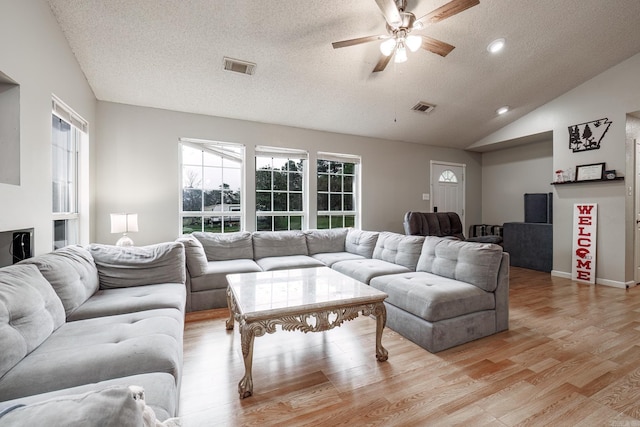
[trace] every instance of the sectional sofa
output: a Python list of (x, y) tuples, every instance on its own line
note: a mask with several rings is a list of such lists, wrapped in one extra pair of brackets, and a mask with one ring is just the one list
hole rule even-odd
[(436, 352), (508, 329), (509, 255), (498, 245), (485, 243), (467, 242), (452, 238), (431, 236), (407, 236), (390, 232), (377, 232), (352, 229), (264, 232), (242, 232), (226, 234), (199, 232), (178, 239), (185, 247), (187, 267), (187, 310), (192, 311), (226, 307), (226, 274), (327, 266), (387, 293), (387, 326), (431, 352)]
[(182, 363), (183, 334), (186, 299), (184, 246), (176, 241), (133, 249), (102, 245), (71, 246), (0, 269), (0, 426), (11, 425), (142, 425), (143, 407), (133, 399), (130, 385), (144, 391), (144, 401), (160, 421), (177, 415)]

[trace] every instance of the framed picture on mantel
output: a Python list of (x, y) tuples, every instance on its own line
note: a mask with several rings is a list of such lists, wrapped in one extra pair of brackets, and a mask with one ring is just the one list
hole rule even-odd
[(602, 180), (605, 167), (605, 162), (585, 165), (580, 165), (576, 166), (576, 181)]

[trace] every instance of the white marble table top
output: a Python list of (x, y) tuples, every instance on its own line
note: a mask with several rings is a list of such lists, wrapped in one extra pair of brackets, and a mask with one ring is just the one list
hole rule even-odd
[(246, 319), (259, 317), (259, 318), (285, 314), (294, 309), (298, 312), (309, 310), (325, 309), (331, 307), (364, 304), (383, 301), (387, 297), (385, 293), (327, 267), (309, 268), (250, 273), (228, 274), (227, 279), (236, 301), (238, 314)]

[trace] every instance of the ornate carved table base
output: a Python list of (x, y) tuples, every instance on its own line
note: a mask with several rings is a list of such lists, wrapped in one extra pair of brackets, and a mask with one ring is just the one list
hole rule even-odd
[(336, 306), (312, 311), (302, 311), (297, 313), (289, 308), (288, 313), (266, 319), (254, 320), (246, 320), (239, 312), (230, 286), (227, 290), (227, 299), (230, 310), (230, 316), (226, 323), (226, 328), (230, 330), (234, 328), (234, 320), (238, 320), (241, 339), (241, 344), (245, 369), (244, 376), (237, 386), (240, 398), (250, 397), (253, 391), (252, 368), (254, 338), (265, 335), (265, 333), (275, 333), (278, 325), (285, 331), (319, 332), (329, 330), (339, 326), (346, 321), (354, 320), (360, 313), (365, 316), (372, 315), (376, 317), (376, 359), (381, 362), (388, 360), (388, 352), (382, 345), (381, 340), (383, 331), (386, 324), (386, 309), (382, 301), (372, 303), (356, 305), (346, 305), (342, 308), (338, 302)]

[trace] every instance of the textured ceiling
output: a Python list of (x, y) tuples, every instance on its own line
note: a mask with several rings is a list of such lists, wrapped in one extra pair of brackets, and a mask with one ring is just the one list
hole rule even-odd
[[(107, 101), (417, 143), (464, 148), (640, 51), (640, 0), (481, 0), (481, 4), (418, 32), (457, 46), (446, 58), (422, 50), (410, 54), (406, 64), (390, 64), (383, 73), (370, 73), (380, 57), (377, 42), (333, 50), (331, 42), (377, 34), (386, 34), (384, 19), (374, 0), (107, 0), (49, 0), (50, 6), (98, 99)], [(256, 63), (255, 75), (247, 76), (222, 70), (224, 56)], [(446, 3), (448, 0), (407, 0), (407, 9), (419, 17)], [(495, 55), (488, 54), (486, 44), (500, 36), (507, 39), (506, 49)], [(438, 105), (430, 114), (421, 114), (410, 110), (419, 100)], [(506, 104), (513, 108), (505, 116), (496, 116), (495, 109)]]

